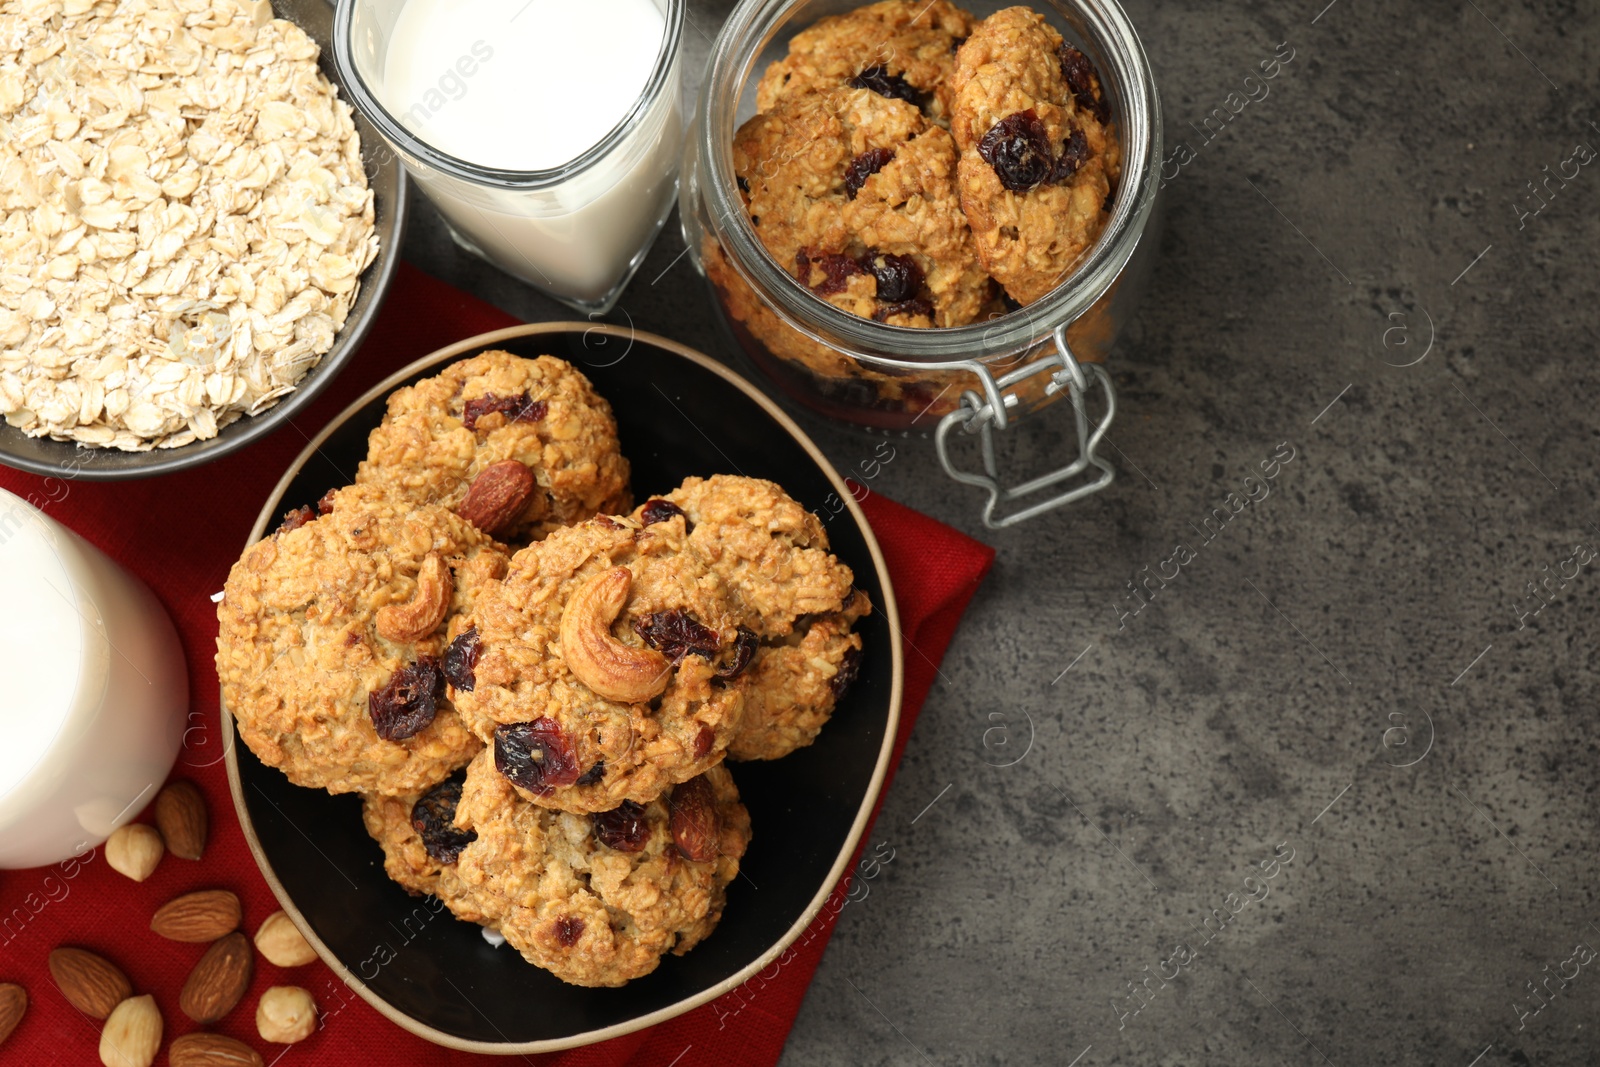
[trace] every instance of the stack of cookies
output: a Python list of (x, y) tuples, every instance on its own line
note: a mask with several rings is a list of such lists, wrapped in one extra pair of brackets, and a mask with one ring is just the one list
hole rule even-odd
[(488, 351), (393, 394), (354, 483), (296, 511), (233, 566), (220, 607), (217, 664), (226, 703), (248, 747), (299, 785), (364, 794), (366, 827), (384, 850), (386, 871), (412, 894), (435, 894), (460, 918), (496, 929), (531, 962), (576, 985), (615, 986), (654, 970), (664, 952), (684, 953), (714, 928), (750, 837), (750, 821), (724, 760), (775, 759), (812, 742), (859, 669), (861, 641), (852, 626), (871, 609), (848, 568), (830, 553), (821, 522), (772, 482), (728, 475), (694, 479), (629, 511), (628, 471), (609, 406), (569, 363)]
[[(958, 327), (990, 319), (1038, 299), (1060, 284), (1106, 228), (1122, 156), (1099, 75), (1088, 58), (1030, 7), (1009, 7), (981, 20), (946, 0), (886, 0), (821, 20), (792, 38), (787, 56), (769, 65), (756, 88), (758, 113), (737, 130), (731, 147), (738, 185), (755, 232), (776, 263), (816, 296), (854, 315), (903, 328)], [(784, 324), (732, 266), (710, 236), (701, 250), (708, 275), (721, 290), (728, 310), (774, 356), (803, 364), (821, 377), (872, 376), (839, 353)]]

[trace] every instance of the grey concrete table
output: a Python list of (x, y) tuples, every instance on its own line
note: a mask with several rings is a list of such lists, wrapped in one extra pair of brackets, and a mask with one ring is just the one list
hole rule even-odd
[[(1166, 237), (1150, 295), (1113, 365), (1122, 408), (1111, 434), (1121, 477), (1106, 493), (1002, 535), (976, 522), (980, 495), (946, 483), (926, 442), (907, 442), (872, 487), (990, 541), (1000, 556), (951, 649), (873, 834), (895, 857), (843, 914), (783, 1059), (786, 1064), (1441, 1064), (1450, 1067), (1600, 1063), (1600, 756), (1595, 743), (1600, 528), (1597, 524), (1599, 167), (1600, 21), (1593, 4), (1472, 0), (1384, 5), (1365, 0), (1219, 5), (1138, 0), (1130, 8), (1160, 76), (1173, 160)], [(612, 317), (739, 363), (717, 330), (673, 222)], [(573, 316), (456, 250), (420, 198), (405, 251), (411, 261), (529, 320)], [(870, 439), (807, 419), (808, 427), (841, 468), (871, 455)], [(729, 5), (692, 4), (693, 73)], [(1018, 429), (1021, 453), (1060, 454), (1054, 419)], [(1276, 79), (1244, 82), (1264, 58), (1291, 53)]]

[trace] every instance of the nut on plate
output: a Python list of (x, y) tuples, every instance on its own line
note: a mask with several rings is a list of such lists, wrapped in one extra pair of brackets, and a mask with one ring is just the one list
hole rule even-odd
[(180, 994), (179, 1005), (182, 1011), (197, 1023), (208, 1025), (222, 1018), (238, 1003), (248, 988), (253, 974), (253, 955), (249, 942), (242, 933), (235, 932), (221, 938), (212, 944), (191, 972)]
[(147, 994), (126, 999), (117, 1005), (106, 1020), (99, 1044), (99, 1058), (106, 1067), (151, 1067), (161, 1041), (163, 1022), (153, 997)]
[(150, 922), (150, 929), (162, 937), (177, 941), (195, 943), (210, 942), (237, 929), (242, 916), (241, 906), (236, 894), (226, 890), (201, 890), (175, 898), (157, 910)]
[(456, 509), (458, 515), (493, 537), (514, 522), (537, 488), (537, 482), (531, 469), (519, 460), (509, 459), (486, 466), (473, 480), (462, 503)]
[(290, 986), (271, 987), (263, 993), (257, 1007), (256, 1020), (259, 1034), (265, 1040), (278, 1043), (296, 1043), (308, 1037), (317, 1027), (316, 1005), (310, 993), (303, 988)]
[(20, 1022), (26, 1011), (28, 1004), (28, 997), (23, 987), (15, 983), (0, 983), (0, 1044), (4, 1043)]
[(381, 637), (399, 644), (411, 644), (433, 632), (444, 620), (449, 611), (453, 590), (451, 571), (438, 551), (433, 551), (425, 557), (417, 576), (415, 593), (408, 603), (387, 605), (375, 612), (375, 626)]
[(267, 917), (256, 932), (254, 943), (261, 955), (274, 965), (285, 968), (297, 967), (313, 962), (318, 956), (286, 913), (280, 910)]
[(97, 1019), (106, 1019), (121, 1002), (132, 996), (132, 983), (118, 967), (102, 957), (85, 949), (72, 946), (60, 946), (49, 954), (48, 965), (52, 978), (66, 1000), (80, 1011)]
[(136, 882), (143, 882), (156, 869), (166, 849), (157, 828), (141, 823), (131, 823), (118, 828), (107, 840), (105, 845), (107, 862), (115, 870)]
[(263, 1067), (263, 1057), (247, 1044), (225, 1035), (202, 1032), (194, 1032), (175, 1039), (169, 1049), (168, 1059), (171, 1067)]
[(643, 703), (664, 692), (670, 680), (671, 662), (661, 653), (652, 649), (625, 645), (612, 635), (610, 627), (625, 605), (632, 585), (632, 572), (619, 566), (593, 576), (571, 595), (561, 617), (560, 631), (563, 661), (576, 678), (602, 698), (627, 703)]
[(185, 780), (168, 782), (154, 802), (154, 819), (169, 852), (181, 858), (198, 861), (202, 856), (208, 834), (208, 810), (203, 796), (194, 784)]

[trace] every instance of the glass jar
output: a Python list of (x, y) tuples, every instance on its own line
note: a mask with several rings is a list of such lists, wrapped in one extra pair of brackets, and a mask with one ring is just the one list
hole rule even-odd
[[(623, 118), (598, 142), (562, 166), (524, 172), (480, 166), (448, 154), (414, 134), (380, 99), (390, 40), (406, 0), (337, 0), (333, 38), (334, 62), (354, 104), (376, 128), (444, 218), (456, 243), (524, 282), (584, 313), (608, 312), (641, 263), (671, 211), (675, 198), (683, 132), (680, 46), (687, 0), (653, 0), (665, 19), (662, 43), (642, 92)], [(440, 75), (451, 85), (468, 86), (473, 68), (490, 61), (501, 42), (488, 26), (483, 40)], [(438, 106), (473, 107), (474, 97), (463, 87), (460, 102), (442, 95)], [(529, 101), (531, 107), (572, 107), (572, 101)]]
[[(685, 153), (680, 209), (685, 241), (735, 339), (757, 366), (794, 399), (827, 416), (880, 432), (932, 434), (947, 474), (989, 492), (983, 518), (990, 527), (1008, 526), (1103, 488), (1113, 477), (1112, 467), (1096, 450), (1116, 410), (1112, 382), (1102, 366), (1145, 286), (1159, 236), (1156, 212), (1163, 130), (1156, 86), (1139, 37), (1115, 0), (1040, 0), (1032, 6), (1094, 62), (1122, 148), (1122, 171), (1103, 233), (1058, 286), (1025, 306), (968, 326), (924, 329), (889, 325), (852, 315), (813, 294), (770, 255), (755, 232), (736, 183), (732, 147), (735, 130), (756, 112), (756, 84), (769, 64), (787, 54), (789, 39), (819, 19), (860, 6), (857, 0), (754, 0), (738, 5), (716, 40)], [(1008, 487), (998, 465), (993, 434), (1069, 396), (1078, 453), (1051, 472)], [(980, 437), (982, 470), (958, 466), (954, 433)], [(981, 19), (1005, 4), (976, 2), (964, 5)]]

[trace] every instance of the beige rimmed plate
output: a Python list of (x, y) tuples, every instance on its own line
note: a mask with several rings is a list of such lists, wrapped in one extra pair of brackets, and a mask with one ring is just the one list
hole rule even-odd
[(554, 1051), (609, 1039), (672, 1018), (727, 993), (768, 967), (810, 924), (849, 865), (879, 796), (897, 730), (903, 686), (899, 628), (890, 580), (876, 540), (841, 476), (798, 426), (754, 386), (702, 354), (658, 336), (593, 324), (547, 323), (512, 328), (467, 339), (405, 367), (355, 401), (304, 449), (267, 500), (251, 534), (252, 543), (276, 526), (284, 512), (316, 502), (327, 490), (350, 482), (391, 391), (492, 347), (528, 357), (550, 354), (578, 365), (614, 407), (638, 499), (669, 490), (690, 475), (734, 473), (774, 480), (826, 521), (832, 548), (852, 569), (875, 610), (858, 628), (865, 639), (861, 673), (815, 744), (782, 760), (730, 765), (753, 822), (753, 839), (717, 930), (685, 957), (667, 956), (657, 971), (616, 990), (570, 986), (485, 941), (478, 927), (455, 920), (435, 899), (410, 897), (383, 874), (381, 850), (363, 831), (359, 797), (298, 788), (234, 741), (231, 716), (222, 715), (230, 785), (246, 839), (273, 892), (325, 961), (358, 993), (400, 1026), (435, 1043), (476, 1052), (514, 1054)]

